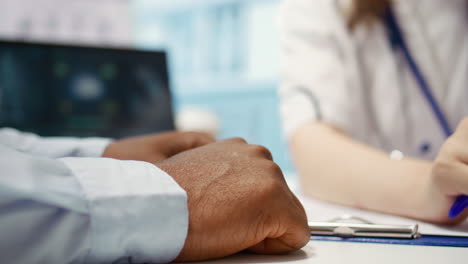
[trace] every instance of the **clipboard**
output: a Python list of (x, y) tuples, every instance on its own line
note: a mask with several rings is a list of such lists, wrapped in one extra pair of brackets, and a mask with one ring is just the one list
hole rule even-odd
[(419, 231), (419, 227), (417, 224), (411, 225), (382, 225), (369, 222), (362, 218), (345, 215), (345, 216), (333, 219), (327, 222), (309, 222), (309, 226), (311, 234), (311, 240), (322, 241), (347, 242), (383, 244), (404, 245), (432, 246), (455, 247), (468, 247), (468, 237), (443, 236), (427, 235), (422, 235)]
[(319, 241), (342, 242), (367, 243), (376, 244), (406, 245), (417, 246), (427, 246), (450, 247), (468, 247), (468, 237), (454, 237), (434, 236), (430, 235), (426, 236), (422, 235), (421, 237), (413, 239), (384, 238), (357, 237), (349, 238), (327, 236), (311, 235), (311, 241)]

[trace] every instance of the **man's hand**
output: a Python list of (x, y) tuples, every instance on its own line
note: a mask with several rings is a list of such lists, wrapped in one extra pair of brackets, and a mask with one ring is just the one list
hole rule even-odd
[(443, 146), (433, 166), (429, 184), (429, 193), (427, 203), (430, 207), (432, 215), (428, 217), (432, 222), (446, 224), (455, 224), (465, 220), (468, 215), (468, 210), (456, 219), (448, 219), (448, 212), (459, 195), (468, 195), (468, 119), (464, 119), (460, 124), (453, 136), (448, 139)]
[(105, 157), (123, 160), (131, 160), (146, 161), (152, 163), (158, 162), (173, 156), (181, 152), (202, 146), (216, 141), (209, 135), (204, 133), (188, 132), (168, 132), (166, 133), (156, 134), (125, 139), (113, 142), (108, 146), (103, 155)]
[(188, 151), (156, 164), (160, 168), (173, 177), (188, 193), (189, 223), (189, 229), (184, 248), (178, 257), (176, 261), (197, 261), (227, 256), (247, 249), (251, 252), (265, 254), (281, 254), (291, 252), (302, 248), (310, 239), (310, 233), (305, 212), (299, 201), (292, 193), (285, 182), (280, 168), (272, 160), (270, 152), (264, 147), (246, 144), (243, 139), (230, 139)]

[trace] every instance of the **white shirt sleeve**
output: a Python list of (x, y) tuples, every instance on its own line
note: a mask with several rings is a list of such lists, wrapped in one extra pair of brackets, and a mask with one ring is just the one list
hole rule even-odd
[(111, 141), (110, 139), (100, 138), (84, 138), (84, 139), (68, 137), (40, 137), (34, 134), (21, 132), (10, 128), (2, 128), (0, 131), (0, 144), (4, 145), (22, 152), (43, 157), (55, 158), (66, 157), (101, 157), (105, 149)]
[(187, 194), (171, 177), (153, 165), (145, 162), (127, 161), (99, 158), (63, 158), (59, 159), (41, 158), (23, 153), (0, 144), (0, 257), (12, 263), (111, 263), (118, 260), (129, 260), (133, 263), (164, 263), (172, 261), (180, 252), (184, 244), (188, 228)]
[(285, 133), (289, 139), (297, 130), (308, 122), (320, 120), (330, 123), (345, 130), (350, 126), (352, 112), (353, 92), (347, 81), (347, 73), (345, 65), (345, 53), (352, 44), (347, 31), (345, 19), (336, 3), (340, 1), (326, 0), (286, 0), (282, 2), (280, 19), (282, 70), (282, 84), (279, 92), (281, 104), (280, 109)]

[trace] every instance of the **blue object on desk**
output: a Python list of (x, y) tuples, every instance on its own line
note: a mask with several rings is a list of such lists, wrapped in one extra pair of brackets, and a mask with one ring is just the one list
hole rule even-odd
[(330, 236), (311, 236), (311, 241), (319, 241), (342, 242), (370, 243), (377, 244), (407, 245), (422, 246), (429, 246), (452, 247), (468, 247), (468, 237), (456, 237), (436, 236), (432, 236), (426, 235), (419, 238), (413, 239), (384, 238), (364, 238), (362, 237), (346, 238)]
[(449, 217), (453, 219), (457, 217), (467, 208), (468, 208), (468, 196), (464, 195), (459, 197), (458, 197), (454, 204), (449, 212)]

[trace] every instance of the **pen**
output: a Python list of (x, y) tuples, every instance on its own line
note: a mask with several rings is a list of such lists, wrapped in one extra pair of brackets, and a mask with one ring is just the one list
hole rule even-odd
[(457, 217), (467, 208), (468, 208), (468, 196), (466, 195), (461, 195), (463, 196), (459, 196), (453, 205), (450, 211), (449, 212), (449, 216), (452, 220), (453, 219)]
[(367, 237), (390, 238), (410, 239), (419, 238), (418, 225), (410, 225), (406, 226), (396, 225), (388, 225), (366, 224), (347, 223), (327, 222), (309, 222), (309, 227), (311, 235), (320, 236), (333, 236), (350, 238), (351, 237)]

